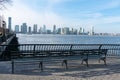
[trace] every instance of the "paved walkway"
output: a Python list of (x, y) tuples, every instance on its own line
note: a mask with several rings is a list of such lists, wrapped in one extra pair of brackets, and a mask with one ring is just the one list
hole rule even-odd
[(116, 57), (111, 57), (113, 58), (107, 58), (107, 66), (103, 65), (103, 62), (99, 63), (97, 62), (99, 61), (94, 60), (90, 60), (89, 63), (90, 66), (88, 67), (85, 66), (87, 65), (80, 65), (81, 61), (78, 60), (74, 61), (69, 61), (68, 64), (68, 70), (65, 70), (65, 69), (61, 64), (60, 62), (46, 63), (44, 65), (44, 71), (42, 72), (38, 69), (38, 65), (33, 65), (25, 66), (27, 65), (21, 66), (15, 66), (18, 68), (15, 68), (15, 74), (11, 74), (11, 63), (10, 61), (6, 62), (0, 62), (0, 80), (120, 80), (120, 58)]

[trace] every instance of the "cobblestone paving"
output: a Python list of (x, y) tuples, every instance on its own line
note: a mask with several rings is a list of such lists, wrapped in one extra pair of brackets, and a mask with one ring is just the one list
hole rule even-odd
[(68, 61), (68, 68), (66, 71), (65, 68), (63, 66), (62, 67), (60, 62), (58, 62), (44, 63), (44, 71), (41, 72), (38, 67), (38, 65), (28, 65), (16, 66), (15, 69), (15, 74), (11, 74), (11, 63), (10, 61), (4, 62), (6, 61), (1, 61), (0, 64), (0, 80), (120, 80), (120, 58), (116, 57), (110, 57), (112, 58), (107, 58), (107, 66), (103, 65), (103, 62), (100, 63), (99, 64), (97, 60), (90, 60), (89, 63), (89, 67), (86, 67), (86, 65), (80, 65), (81, 61), (78, 60), (74, 61)]

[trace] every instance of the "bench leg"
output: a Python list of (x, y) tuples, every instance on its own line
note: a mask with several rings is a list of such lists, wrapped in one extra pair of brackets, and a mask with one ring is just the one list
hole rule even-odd
[(104, 57), (100, 59), (103, 60), (105, 65), (106, 65), (106, 57)]
[(42, 60), (39, 64), (39, 69), (40, 67), (42, 72), (43, 70), (43, 63)]
[(83, 58), (81, 64), (83, 64), (84, 60)]
[(88, 55), (87, 53), (87, 57), (85, 61), (88, 68)]
[(84, 60), (88, 68), (89, 64), (88, 66), (88, 59), (86, 58), (87, 59), (82, 59), (81, 65), (82, 63), (83, 65)]
[(87, 68), (89, 66), (88, 63), (88, 58), (86, 61)]
[(67, 60), (63, 60), (62, 65), (62, 67), (65, 63), (65, 68), (68, 69), (67, 62)]
[(103, 60), (105, 65), (107, 65), (106, 62), (106, 57), (103, 57), (99, 59), (99, 64), (101, 59), (102, 60)]

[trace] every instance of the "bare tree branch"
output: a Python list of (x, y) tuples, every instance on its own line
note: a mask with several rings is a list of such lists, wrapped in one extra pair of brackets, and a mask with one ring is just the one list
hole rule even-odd
[(0, 0), (0, 10), (4, 8), (6, 8), (6, 4), (9, 4), (13, 1), (11, 0)]

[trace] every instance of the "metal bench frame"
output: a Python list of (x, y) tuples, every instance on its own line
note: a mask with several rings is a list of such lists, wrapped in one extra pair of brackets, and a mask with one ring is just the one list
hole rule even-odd
[[(53, 59), (58, 57), (61, 58), (62, 62), (62, 65), (66, 64), (65, 65), (66, 70), (68, 67), (68, 62), (66, 62), (72, 58), (69, 58), (69, 56), (80, 56), (82, 57), (82, 61), (81, 63), (82, 65), (84, 61), (85, 62), (88, 68), (89, 64), (88, 66), (88, 60), (90, 55), (97, 55), (99, 58), (99, 63), (101, 59), (102, 60), (103, 60), (105, 65), (106, 65), (106, 61), (107, 49), (101, 49), (102, 45), (94, 45), (98, 47), (96, 48), (88, 48), (84, 49), (84, 48), (82, 49), (79, 47), (84, 46), (89, 46), (89, 45), (71, 44), (48, 44), (30, 45), (31, 44), (27, 45), (27, 44), (25, 45), (20, 45), (20, 47), (23, 46), (31, 46), (33, 47), (28, 50), (19, 51), (20, 55), (20, 58), (29, 57), (33, 56), (31, 57), (35, 58), (39, 58), (42, 60), (29, 61), (31, 60), (25, 61), (15, 61), (18, 59), (13, 59), (12, 62), (12, 73), (14, 73), (14, 65), (17, 64), (23, 64), (27, 63), (28, 64), (35, 63), (39, 64), (39, 67), (42, 72), (43, 68), (43, 62), (51, 60), (52, 57)], [(11, 52), (15, 53), (13, 52), (17, 53), (19, 52), (13, 51)], [(83, 57), (84, 55), (85, 57), (85, 58)], [(78, 48), (75, 48), (76, 47)]]

